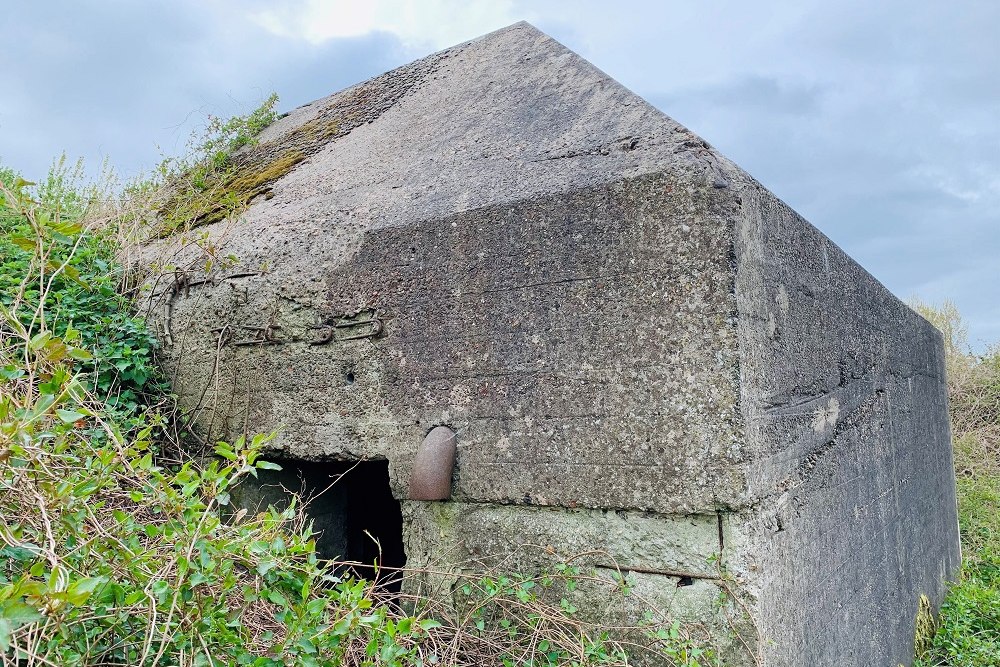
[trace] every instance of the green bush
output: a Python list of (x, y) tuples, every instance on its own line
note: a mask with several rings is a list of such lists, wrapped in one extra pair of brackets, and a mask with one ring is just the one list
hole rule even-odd
[(369, 582), (342, 580), (316, 557), (312, 536), (292, 508), (222, 521), (219, 509), (229, 504), (229, 490), (241, 477), (274, 465), (258, 460), (266, 437), (217, 446), (218, 458), (204, 465), (165, 466), (158, 461), (152, 438), (159, 420), (144, 413), (140, 397), (156, 390), (152, 338), (114, 289), (117, 271), (111, 251), (78, 220), (83, 211), (74, 199), (49, 199), (7, 170), (3, 171), (0, 279), (5, 289), (0, 314), (0, 368), (4, 377), (0, 399), (0, 655), (21, 665), (348, 665), (347, 654), (360, 653), (388, 665), (408, 663), (437, 622), (378, 608)]
[[(114, 257), (114, 247), (99, 230), (87, 229), (82, 221), (90, 202), (73, 187), (74, 175), (60, 160), (44, 184), (35, 192), (10, 169), (0, 170), (0, 179), (8, 190), (0, 205), (0, 304), (8, 317), (16, 319), (25, 332), (70, 340), (79, 351), (76, 366), (87, 388), (121, 419), (136, 418), (149, 400), (165, 390), (153, 359), (156, 343), (141, 319), (132, 315), (130, 303), (117, 290), (121, 276)], [(0, 371), (5, 376), (19, 371), (18, 363), (7, 363)]]

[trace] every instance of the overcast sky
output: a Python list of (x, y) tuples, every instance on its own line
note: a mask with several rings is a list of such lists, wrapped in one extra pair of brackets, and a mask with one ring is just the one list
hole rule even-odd
[(900, 297), (955, 301), (968, 320), (973, 344), (1000, 342), (1000, 33), (1000, 1), (840, 1), (551, 1), (177, 0), (0, 1), (0, 161), (32, 177), (42, 177), (53, 157), (64, 151), (95, 166), (106, 156), (126, 176), (154, 166), (161, 154), (181, 151), (190, 132), (210, 114), (227, 116), (248, 111), (274, 90), (284, 111), (445, 47), (524, 19), (560, 40), (718, 148), (821, 229)]

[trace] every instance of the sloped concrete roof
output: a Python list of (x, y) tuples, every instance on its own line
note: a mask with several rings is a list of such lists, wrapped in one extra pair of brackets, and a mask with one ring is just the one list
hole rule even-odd
[(310, 148), (309, 157), (273, 186), (273, 199), (256, 205), (249, 219), (266, 218), (269, 225), (313, 216), (328, 220), (338, 209), (368, 216), (371, 224), (397, 224), (584, 187), (656, 171), (687, 169), (693, 166), (703, 173), (704, 161), (718, 159), (705, 142), (573, 52), (530, 25), (522, 22), (428, 57), (295, 110), (262, 133), (259, 150), (302, 143), (302, 134), (329, 135), (328, 140)]

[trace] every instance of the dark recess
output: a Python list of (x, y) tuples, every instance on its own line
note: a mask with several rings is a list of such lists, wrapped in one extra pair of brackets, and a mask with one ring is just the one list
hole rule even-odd
[(354, 568), (360, 576), (371, 579), (376, 576), (376, 569), (370, 564), (377, 563), (384, 569), (377, 572), (379, 582), (388, 592), (399, 593), (401, 576), (394, 568), (402, 568), (406, 561), (402, 538), (402, 516), (399, 502), (391, 494), (387, 461), (368, 461), (359, 463), (343, 476), (341, 483), (346, 482), (348, 499), (347, 508), (347, 548), (348, 560), (366, 564)]
[(390, 593), (399, 593), (401, 581), (395, 569), (405, 566), (406, 559), (402, 539), (402, 516), (399, 503), (391, 494), (387, 461), (335, 462), (310, 462), (279, 460), (282, 471), (260, 471), (257, 482), (245, 482), (233, 496), (237, 505), (256, 511), (271, 504), (280, 509), (287, 507), (291, 492), (299, 493), (305, 501), (305, 513), (313, 522), (317, 537), (317, 552), (321, 558), (351, 561), (361, 563), (350, 568), (357, 576), (371, 579), (377, 577), (380, 586)]

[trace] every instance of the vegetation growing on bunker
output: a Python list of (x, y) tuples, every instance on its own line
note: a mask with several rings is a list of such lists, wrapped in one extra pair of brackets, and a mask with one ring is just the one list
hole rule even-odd
[[(215, 456), (200, 461), (188, 457), (178, 438), (187, 423), (151, 367), (156, 343), (131, 311), (129, 279), (117, 266), (123, 225), (133, 224), (128, 208), (61, 186), (58, 173), (37, 189), (8, 170), (0, 172), (0, 284), (5, 288), (0, 315), (0, 634), (0, 661), (19, 665), (308, 665), (626, 665), (629, 653), (647, 652), (657, 664), (699, 667), (722, 664), (707, 629), (650, 608), (645, 623), (628, 629), (637, 645), (616, 642), (605, 628), (582, 619), (573, 597), (583, 587), (643, 609), (632, 575), (617, 570), (605, 578), (579, 565), (572, 554), (560, 555), (552, 571), (458, 574), (449, 600), (417, 594), (390, 596), (369, 581), (349, 576), (343, 564), (319, 558), (315, 535), (296, 502), (258, 512), (230, 511), (237, 482), (276, 466), (262, 458), (268, 434), (208, 444)], [(1000, 355), (973, 355), (958, 344), (948, 347), (967, 569), (944, 605), (936, 632), (926, 604), (915, 610), (921, 665), (996, 665), (998, 618), (997, 432), (1000, 427)], [(280, 153), (253, 139), (273, 117), (273, 101), (256, 116), (219, 124), (219, 138), (201, 143), (207, 158), (166, 174), (205, 199), (157, 209), (178, 231), (236, 214), (313, 151), (393, 102), (375, 99), (362, 88), (343, 98), (339, 117), (330, 106), (293, 132)], [(443, 505), (434, 517), (435, 528), (448, 529), (455, 517)], [(716, 610), (725, 613), (735, 602), (723, 589)], [(695, 577), (676, 577), (678, 590), (696, 585)], [(127, 189), (129, 197), (149, 192), (144, 186)], [(717, 562), (722, 589), (727, 581), (724, 565)]]
[(200, 138), (191, 142), (188, 155), (179, 159), (169, 158), (160, 163), (159, 174), (167, 185), (164, 200), (155, 208), (161, 224), (154, 235), (165, 236), (177, 231), (216, 222), (243, 211), (253, 199), (265, 192), (268, 185), (285, 175), (305, 157), (299, 150), (270, 150), (258, 143), (258, 135), (278, 117), (276, 112), (277, 96), (273, 94), (249, 115), (225, 120), (212, 117)]
[(298, 164), (330, 143), (364, 123), (369, 122), (392, 106), (413, 85), (396, 81), (383, 86), (380, 77), (349, 89), (313, 112), (314, 116), (270, 141), (260, 142), (259, 134), (279, 118), (276, 109), (278, 98), (273, 94), (251, 113), (226, 120), (212, 118), (202, 133), (189, 142), (187, 156), (165, 159), (159, 167), (158, 178), (166, 186), (155, 208), (155, 221), (151, 236), (159, 238), (240, 215), (257, 197), (269, 197), (271, 185), (286, 175)]

